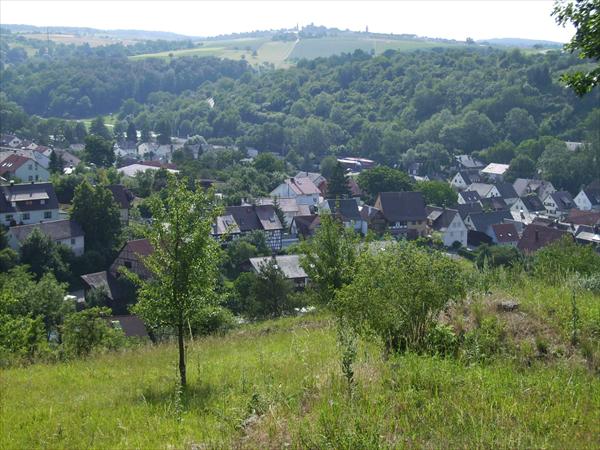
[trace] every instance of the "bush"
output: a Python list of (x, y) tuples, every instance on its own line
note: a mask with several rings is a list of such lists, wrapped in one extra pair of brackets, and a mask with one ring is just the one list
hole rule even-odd
[(92, 351), (105, 349), (108, 350), (113, 350), (125, 345), (126, 340), (122, 330), (111, 327), (106, 319), (110, 314), (110, 310), (106, 308), (93, 307), (67, 316), (62, 327), (62, 335), (64, 351), (67, 356), (75, 356), (80, 357), (89, 355)]
[(547, 281), (552, 282), (561, 281), (568, 273), (575, 273), (586, 276), (593, 275), (600, 276), (600, 255), (596, 252), (592, 246), (577, 245), (570, 237), (566, 237), (541, 249), (535, 254), (533, 262), (534, 274), (539, 277)]
[(477, 249), (475, 261), (478, 268), (481, 269), (484, 267), (486, 260), (488, 268), (503, 267), (511, 267), (522, 260), (522, 255), (517, 248), (509, 246), (490, 246), (483, 244)]
[(493, 358), (494, 355), (503, 351), (505, 344), (506, 333), (503, 324), (495, 317), (486, 317), (481, 320), (480, 326), (466, 333), (462, 348), (462, 356), (468, 362), (486, 362)]
[(232, 313), (227, 309), (220, 307), (210, 307), (200, 313), (192, 325), (192, 328), (195, 335), (202, 336), (212, 334), (223, 334), (235, 327), (235, 319)]
[(426, 339), (426, 344), (425, 344), (427, 352), (435, 355), (446, 356), (456, 356), (459, 346), (459, 341), (451, 326), (441, 324), (437, 324), (431, 328), (427, 334)]

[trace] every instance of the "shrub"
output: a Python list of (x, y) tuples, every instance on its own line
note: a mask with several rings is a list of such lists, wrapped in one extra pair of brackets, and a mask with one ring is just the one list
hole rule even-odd
[(125, 337), (121, 329), (112, 329), (106, 319), (110, 314), (110, 310), (106, 308), (93, 307), (67, 316), (62, 327), (62, 334), (64, 350), (67, 355), (80, 357), (89, 355), (92, 351), (100, 349), (115, 349), (125, 345)]
[(566, 237), (539, 250), (534, 257), (533, 266), (535, 275), (549, 282), (556, 282), (562, 280), (568, 273), (576, 273), (582, 275), (595, 275), (600, 276), (600, 255), (596, 253), (593, 247), (576, 244), (571, 238)]
[(440, 312), (451, 300), (464, 298), (465, 286), (462, 273), (457, 263), (439, 252), (421, 249), (412, 243), (402, 242), (385, 247), (385, 250), (365, 252), (359, 256), (353, 281), (341, 290), (335, 302), (335, 309), (341, 317), (347, 318), (357, 331), (365, 335), (375, 336), (384, 343), (386, 351), (425, 350), (427, 343), (426, 337), (435, 323)]
[(505, 340), (506, 334), (503, 324), (495, 317), (486, 317), (481, 320), (480, 326), (466, 333), (462, 348), (462, 356), (468, 362), (487, 362), (496, 354), (502, 352), (505, 346)]

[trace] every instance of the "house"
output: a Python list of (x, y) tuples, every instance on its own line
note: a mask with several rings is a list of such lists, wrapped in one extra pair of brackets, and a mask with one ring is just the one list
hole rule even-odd
[(464, 190), (464, 191), (458, 193), (458, 204), (476, 203), (480, 201), (482, 199), (477, 191)]
[(10, 134), (1, 134), (0, 137), (0, 146), (5, 146), (13, 148), (17, 148), (22, 144), (22, 140), (15, 136)]
[(148, 333), (143, 321), (137, 315), (116, 315), (107, 317), (106, 319), (110, 326), (115, 329), (120, 329), (126, 337), (130, 337), (148, 339), (149, 337)]
[(519, 197), (516, 192), (512, 184), (504, 182), (499, 182), (494, 184), (500, 195), (501, 199), (502, 197), (508, 206), (509, 206), (516, 202)]
[(535, 217), (542, 213), (545, 213), (545, 208), (538, 196), (533, 193), (520, 198), (516, 202), (511, 205), (510, 209), (515, 219), (526, 224), (531, 223)]
[(455, 158), (455, 164), (459, 170), (473, 170), (478, 171), (486, 166), (482, 162), (474, 158), (470, 155), (457, 155), (453, 158)]
[(276, 267), (281, 270), (285, 278), (293, 282), (294, 286), (297, 290), (304, 289), (308, 283), (308, 276), (300, 264), (300, 259), (299, 255), (280, 255), (282, 256), (260, 257), (250, 258), (249, 262), (252, 268), (255, 273), (260, 273), (263, 267), (271, 261), (274, 261)]
[(428, 218), (428, 224), (430, 228), (442, 234), (442, 241), (446, 247), (451, 247), (455, 242), (459, 242), (463, 246), (467, 246), (467, 242), (468, 230), (465, 224), (457, 210), (427, 206)]
[(504, 176), (509, 167), (510, 166), (507, 164), (491, 163), (481, 170), (481, 174), (489, 179), (494, 182), (498, 182), (503, 181)]
[(35, 224), (23, 225), (10, 227), (7, 232), (8, 245), (14, 250), (18, 252), (22, 244), (35, 228), (50, 238), (56, 243), (62, 244), (70, 248), (76, 256), (81, 256), (84, 252), (84, 233), (80, 226), (77, 222), (70, 220), (52, 220)]
[(160, 170), (158, 169), (163, 168), (171, 173), (179, 173), (179, 171), (168, 167), (167, 166), (163, 167), (159, 164), (152, 164), (148, 161), (143, 161), (145, 162), (136, 163), (125, 166), (117, 169), (117, 171), (126, 177), (135, 177), (137, 172), (144, 172), (148, 170)]
[(474, 171), (468, 171), (464, 170), (456, 173), (450, 182), (450, 185), (455, 189), (460, 191), (468, 188), (468, 186), (474, 183), (480, 183), (482, 180), (478, 172)]
[(491, 226), (495, 224), (505, 223), (503, 222), (508, 219), (512, 220), (512, 214), (507, 210), (503, 211), (473, 213), (469, 214), (465, 220), (466, 227), (470, 230), (481, 232), (491, 237)]
[(477, 202), (477, 203), (458, 204), (456, 208), (458, 210), (459, 214), (463, 220), (464, 221), (469, 214), (474, 213), (478, 213), (483, 212), (483, 207), (482, 209), (481, 203)]
[(500, 193), (495, 185), (491, 184), (481, 183), (473, 183), (467, 187), (467, 190), (477, 192), (481, 198), (492, 197), (501, 197)]
[(519, 241), (519, 235), (516, 226), (512, 223), (504, 223), (500, 224), (495, 224), (491, 225), (491, 231), (490, 236), (495, 244), (500, 245), (505, 245), (512, 246), (516, 247)]
[(576, 204), (578, 209), (585, 211), (593, 210), (600, 211), (600, 182), (595, 182), (582, 189), (577, 195), (574, 200), (575, 204)]
[(125, 186), (121, 185), (110, 185), (106, 188), (110, 190), (117, 205), (119, 209), (121, 222), (122, 225), (128, 225), (129, 221), (129, 212), (131, 208), (133, 201), (135, 197)]
[(379, 234), (383, 234), (385, 232), (387, 224), (382, 212), (379, 209), (369, 205), (364, 204), (359, 208), (361, 215), (362, 219), (367, 222), (367, 228)]
[(375, 161), (369, 159), (354, 157), (346, 157), (344, 158), (338, 158), (338, 162), (346, 169), (348, 169), (352, 171), (359, 172), (363, 170), (373, 168), (375, 165)]
[[(260, 205), (270, 205), (275, 206), (276, 204), (283, 213), (285, 222), (284, 228), (288, 229), (293, 219), (296, 215), (309, 215), (313, 212), (311, 206), (307, 205), (299, 205), (296, 198), (278, 198), (262, 197), (264, 198), (259, 198), (253, 201), (253, 204)], [(243, 203), (243, 206), (252, 205), (249, 203)]]
[(50, 220), (55, 220), (59, 218), (59, 205), (52, 183), (26, 183), (24, 184), (13, 184), (0, 186), (0, 224), (10, 226), (37, 223)]
[(290, 234), (294, 237), (301, 237), (306, 239), (314, 235), (320, 225), (320, 216), (314, 214), (309, 215), (299, 215), (294, 217), (291, 223), (290, 228)]
[(7, 179), (18, 179), (22, 181), (48, 181), (50, 174), (43, 166), (33, 159), (17, 154), (13, 154), (4, 159), (0, 165), (0, 176), (1, 176)]
[(566, 191), (558, 191), (548, 195), (543, 201), (544, 207), (546, 208), (546, 212), (549, 216), (561, 219), (567, 216), (570, 210), (575, 207), (575, 203), (570, 193)]
[(213, 236), (220, 237), (230, 236), (234, 239), (245, 234), (255, 231), (264, 232), (267, 245), (275, 252), (281, 250), (282, 246), (282, 241), (283, 227), (277, 215), (275, 208), (271, 205), (247, 205), (245, 206), (230, 206), (225, 209), (225, 214), (219, 217), (213, 227)]
[(62, 158), (63, 166), (66, 167), (71, 167), (75, 168), (81, 163), (81, 159), (70, 152), (66, 150), (62, 149), (54, 149), (53, 151), (57, 156), (58, 158)]
[(295, 198), (298, 204), (316, 206), (319, 202), (321, 193), (318, 187), (307, 177), (302, 177), (298, 178), (294, 177), (285, 180), (285, 181), (274, 189), (270, 194), (271, 197), (284, 198)]
[(134, 293), (131, 284), (121, 272), (121, 267), (126, 268), (143, 279), (148, 279), (151, 275), (143, 264), (143, 257), (147, 256), (154, 251), (149, 241), (145, 239), (140, 239), (127, 242), (121, 249), (117, 257), (108, 270), (83, 275), (80, 277), (82, 281), (86, 298), (92, 290), (102, 290), (105, 295), (107, 303), (112, 309), (114, 313), (126, 313), (128, 308), (128, 303)]
[(342, 221), (342, 222), (346, 228), (350, 228), (359, 233), (366, 235), (367, 231), (367, 221), (363, 220), (359, 210), (357, 201), (353, 199), (329, 199), (321, 203), (319, 207), (321, 211), (327, 211), (335, 217)]
[(526, 226), (518, 243), (517, 248), (526, 254), (530, 254), (534, 253), (541, 248), (564, 237), (572, 237), (572, 235), (565, 231), (538, 224), (531, 224)]
[(325, 177), (319, 173), (313, 172), (301, 171), (296, 174), (294, 178), (303, 178), (305, 177), (310, 179), (313, 183), (320, 191), (321, 195), (325, 195), (326, 191), (326, 185), (327, 181)]
[(600, 227), (593, 227), (584, 225), (580, 225), (575, 234), (575, 239), (577, 243), (585, 245), (591, 245), (596, 248), (600, 248)]
[(596, 226), (600, 226), (600, 211), (584, 211), (577, 209), (572, 209), (564, 220), (566, 223), (570, 223), (574, 225), (585, 225), (594, 227)]
[(499, 211), (508, 210), (509, 208), (505, 201), (502, 197), (491, 197), (485, 198), (480, 199), (480, 203), (484, 211)]
[(537, 195), (540, 200), (543, 200), (548, 195), (556, 191), (554, 187), (550, 182), (542, 180), (530, 179), (518, 178), (514, 181), (513, 186), (518, 197), (523, 197), (532, 194)]
[(386, 228), (390, 231), (392, 235), (413, 238), (427, 235), (427, 216), (423, 194), (420, 192), (408, 192), (386, 192), (378, 194), (374, 207), (381, 211), (386, 223)]

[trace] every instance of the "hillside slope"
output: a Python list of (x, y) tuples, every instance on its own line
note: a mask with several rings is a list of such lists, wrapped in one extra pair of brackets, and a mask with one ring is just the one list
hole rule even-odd
[[(1, 449), (34, 448), (280, 448), (288, 444), (295, 448), (349, 448), (408, 447), (591, 448), (597, 446), (600, 417), (600, 381), (577, 351), (568, 344), (567, 332), (569, 304), (566, 290), (527, 284), (472, 300), (450, 312), (447, 322), (476, 338), (477, 359), (467, 353), (459, 358), (406, 355), (385, 361), (376, 345), (360, 343), (355, 369), (356, 384), (351, 394), (341, 373), (334, 326), (327, 316), (282, 319), (240, 328), (226, 336), (201, 339), (191, 343), (188, 359), (189, 391), (177, 397), (176, 347), (169, 345), (150, 346), (69, 363), (2, 371)], [(582, 327), (592, 326), (599, 311), (598, 295), (580, 298)], [(521, 292), (519, 312), (498, 312), (495, 306), (502, 299), (513, 298), (516, 292)]]

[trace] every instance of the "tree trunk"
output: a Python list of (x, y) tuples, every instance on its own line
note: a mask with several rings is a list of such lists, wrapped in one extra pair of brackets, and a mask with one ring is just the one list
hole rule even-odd
[(181, 385), (182, 389), (186, 387), (186, 366), (185, 359), (184, 336), (184, 328), (183, 323), (181, 320), (178, 325), (178, 334), (179, 356), (179, 368)]

